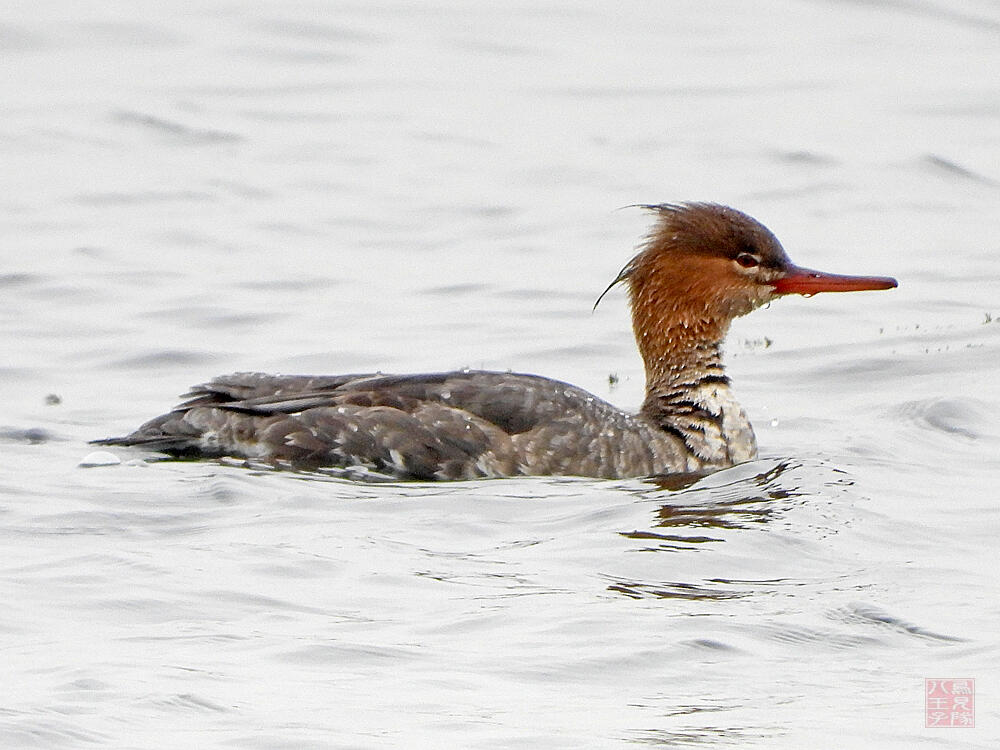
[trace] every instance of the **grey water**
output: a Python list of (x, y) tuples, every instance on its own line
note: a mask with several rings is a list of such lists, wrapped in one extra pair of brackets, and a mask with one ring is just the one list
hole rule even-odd
[[(517, 748), (521, 747), (994, 748), (1000, 736), (1000, 608), (997, 539), (1000, 523), (1000, 6), (986, 0), (683, 2), (260, 2), (8, 2), (0, 10), (0, 449), (0, 745), (12, 748)], [(684, 486), (561, 478), (374, 484), (218, 462), (165, 462), (121, 448), (115, 464), (84, 469), (89, 440), (122, 433), (171, 406), (186, 387), (226, 372), (409, 372), (472, 367), (533, 372), (572, 382), (627, 408), (640, 404), (643, 374), (619, 290), (590, 309), (646, 230), (647, 217), (629, 204), (704, 199), (735, 205), (769, 225), (798, 264), (838, 272), (897, 276), (895, 291), (785, 299), (736, 323), (727, 348), (731, 376), (757, 430), (761, 459)], [(924, 679), (975, 679), (975, 727), (925, 728)]]

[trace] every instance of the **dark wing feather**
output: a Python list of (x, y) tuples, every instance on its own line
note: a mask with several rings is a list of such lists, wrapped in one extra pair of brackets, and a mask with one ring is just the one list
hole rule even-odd
[(129, 436), (98, 441), (104, 444), (139, 445), (175, 455), (243, 455), (291, 462), (347, 466), (358, 463), (412, 478), (449, 478), (519, 473), (522, 463), (511, 439), (603, 402), (573, 386), (537, 376), (479, 371), (461, 371), (420, 375), (361, 374), (319, 377), (240, 373), (224, 376), (193, 388), (175, 410), (147, 422)]
[(300, 398), (313, 392), (323, 393), (335, 390), (347, 383), (378, 376), (375, 374), (355, 374), (336, 376), (287, 376), (248, 372), (242, 372), (217, 377), (207, 383), (194, 386), (182, 398), (186, 400), (175, 408), (179, 410), (200, 406), (215, 406), (245, 404), (249, 406), (255, 403), (278, 403), (284, 398)]
[(371, 374), (322, 377), (265, 375), (257, 373), (241, 373), (221, 377), (192, 389), (177, 410), (206, 406), (263, 415), (301, 413), (314, 408), (348, 405), (375, 407), (384, 406), (410, 413), (421, 404), (429, 402), (440, 403), (469, 412), (497, 426), (509, 434), (516, 434), (530, 430), (541, 421), (554, 418), (565, 411), (567, 395), (578, 398), (579, 390), (567, 384), (538, 376), (480, 371), (457, 371), (417, 375), (393, 375)]

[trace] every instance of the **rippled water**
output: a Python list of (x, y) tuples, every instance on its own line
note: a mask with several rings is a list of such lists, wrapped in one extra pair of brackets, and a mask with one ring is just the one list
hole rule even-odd
[[(999, 11), (992, 1), (653, 3), (532, 2), (494, 7), (457, 3), (7, 3), (0, 15), (4, 67), (0, 148), (0, 329), (3, 335), (0, 489), (0, 643), (6, 667), (0, 695), (0, 742), (5, 747), (250, 747), (254, 748), (727, 746), (781, 748), (994, 748), (1000, 735), (997, 552), (1000, 463), (1000, 168)], [(644, 231), (646, 218), (626, 204), (689, 199), (729, 202), (768, 223), (798, 263), (834, 271), (898, 276), (895, 292), (785, 300), (738, 323), (729, 342), (731, 373), (757, 430), (763, 458), (685, 487), (572, 479), (523, 479), (444, 484), (369, 484), (205, 462), (155, 462), (122, 450), (122, 465), (81, 469), (89, 439), (120, 433), (168, 407), (187, 386), (235, 369), (293, 372), (416, 371), (471, 366), (536, 372), (571, 381), (625, 406), (638, 404), (643, 383), (620, 292), (589, 309)], [(976, 728), (924, 729), (923, 678), (975, 678)]]

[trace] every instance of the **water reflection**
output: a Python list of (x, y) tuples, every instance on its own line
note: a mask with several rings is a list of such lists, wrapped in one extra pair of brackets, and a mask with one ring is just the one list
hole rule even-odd
[(730, 744), (741, 741), (745, 741), (758, 737), (759, 734), (742, 727), (706, 727), (689, 731), (649, 730), (640, 731), (635, 734), (634, 741), (644, 745), (658, 745), (674, 747), (684, 746)]
[[(645, 598), (719, 601), (737, 599), (777, 587), (801, 585), (802, 581), (780, 576), (748, 577), (743, 567), (742, 546), (721, 548), (722, 543), (742, 540), (747, 530), (760, 529), (805, 501), (797, 499), (815, 493), (804, 489), (811, 472), (797, 472), (803, 465), (787, 460), (768, 462), (757, 461), (707, 476), (686, 478), (683, 489), (670, 491), (667, 502), (662, 501), (662, 489), (672, 489), (671, 477), (651, 480), (658, 487), (655, 493), (644, 491), (644, 496), (657, 499), (649, 527), (617, 532), (620, 536), (640, 543), (632, 551), (664, 553), (700, 552), (725, 554), (724, 558), (713, 554), (707, 558), (700, 556), (697, 561), (685, 558), (683, 567), (687, 580), (672, 578), (654, 580), (623, 576), (606, 576), (609, 591), (635, 599)], [(829, 484), (852, 484), (850, 478), (837, 470), (832, 470), (836, 476)], [(675, 575), (679, 566), (671, 563), (670, 569)], [(652, 567), (657, 573), (664, 569), (660, 565)]]
[(616, 581), (607, 586), (608, 590), (635, 599), (651, 598), (693, 600), (712, 600), (719, 601), (749, 596), (752, 592), (748, 590), (735, 591), (682, 582), (667, 582), (647, 583), (632, 581)]
[[(700, 529), (742, 529), (769, 521), (775, 514), (788, 507), (790, 499), (805, 494), (789, 472), (801, 466), (788, 461), (781, 461), (760, 469), (760, 461), (694, 480), (684, 489), (671, 493), (669, 502), (661, 504), (656, 512), (653, 528)], [(669, 534), (643, 530), (622, 533), (628, 538), (641, 539), (656, 539), (688, 545), (724, 541), (721, 537), (702, 534)], [(661, 488), (671, 489), (669, 478), (655, 478), (654, 482)], [(757, 469), (756, 473), (746, 476), (747, 467)]]

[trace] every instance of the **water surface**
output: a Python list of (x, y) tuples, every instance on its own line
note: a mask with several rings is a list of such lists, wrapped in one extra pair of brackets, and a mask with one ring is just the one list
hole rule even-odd
[[(0, 366), (1, 643), (7, 671), (0, 693), (0, 741), (5, 747), (238, 748), (512, 747), (993, 748), (1000, 737), (997, 554), (1000, 459), (1000, 246), (999, 14), (993, 2), (578, 3), (530, 2), (493, 8), (467, 3), (6, 3), (0, 22), (5, 59), (0, 124), (0, 320), (5, 356)], [(731, 375), (757, 429), (762, 459), (678, 489), (643, 481), (524, 479), (444, 484), (368, 484), (209, 462), (148, 462), (142, 453), (120, 450), (121, 465), (83, 469), (89, 439), (121, 433), (170, 406), (185, 387), (224, 372), (425, 371), (469, 366), (537, 372), (576, 383), (627, 408), (641, 402), (642, 376), (620, 291), (590, 308), (645, 231), (646, 217), (626, 204), (688, 199), (729, 202), (766, 222), (803, 266), (900, 278), (895, 292), (785, 300), (736, 323), (728, 347)], [(923, 678), (976, 678), (975, 729), (924, 729)]]

